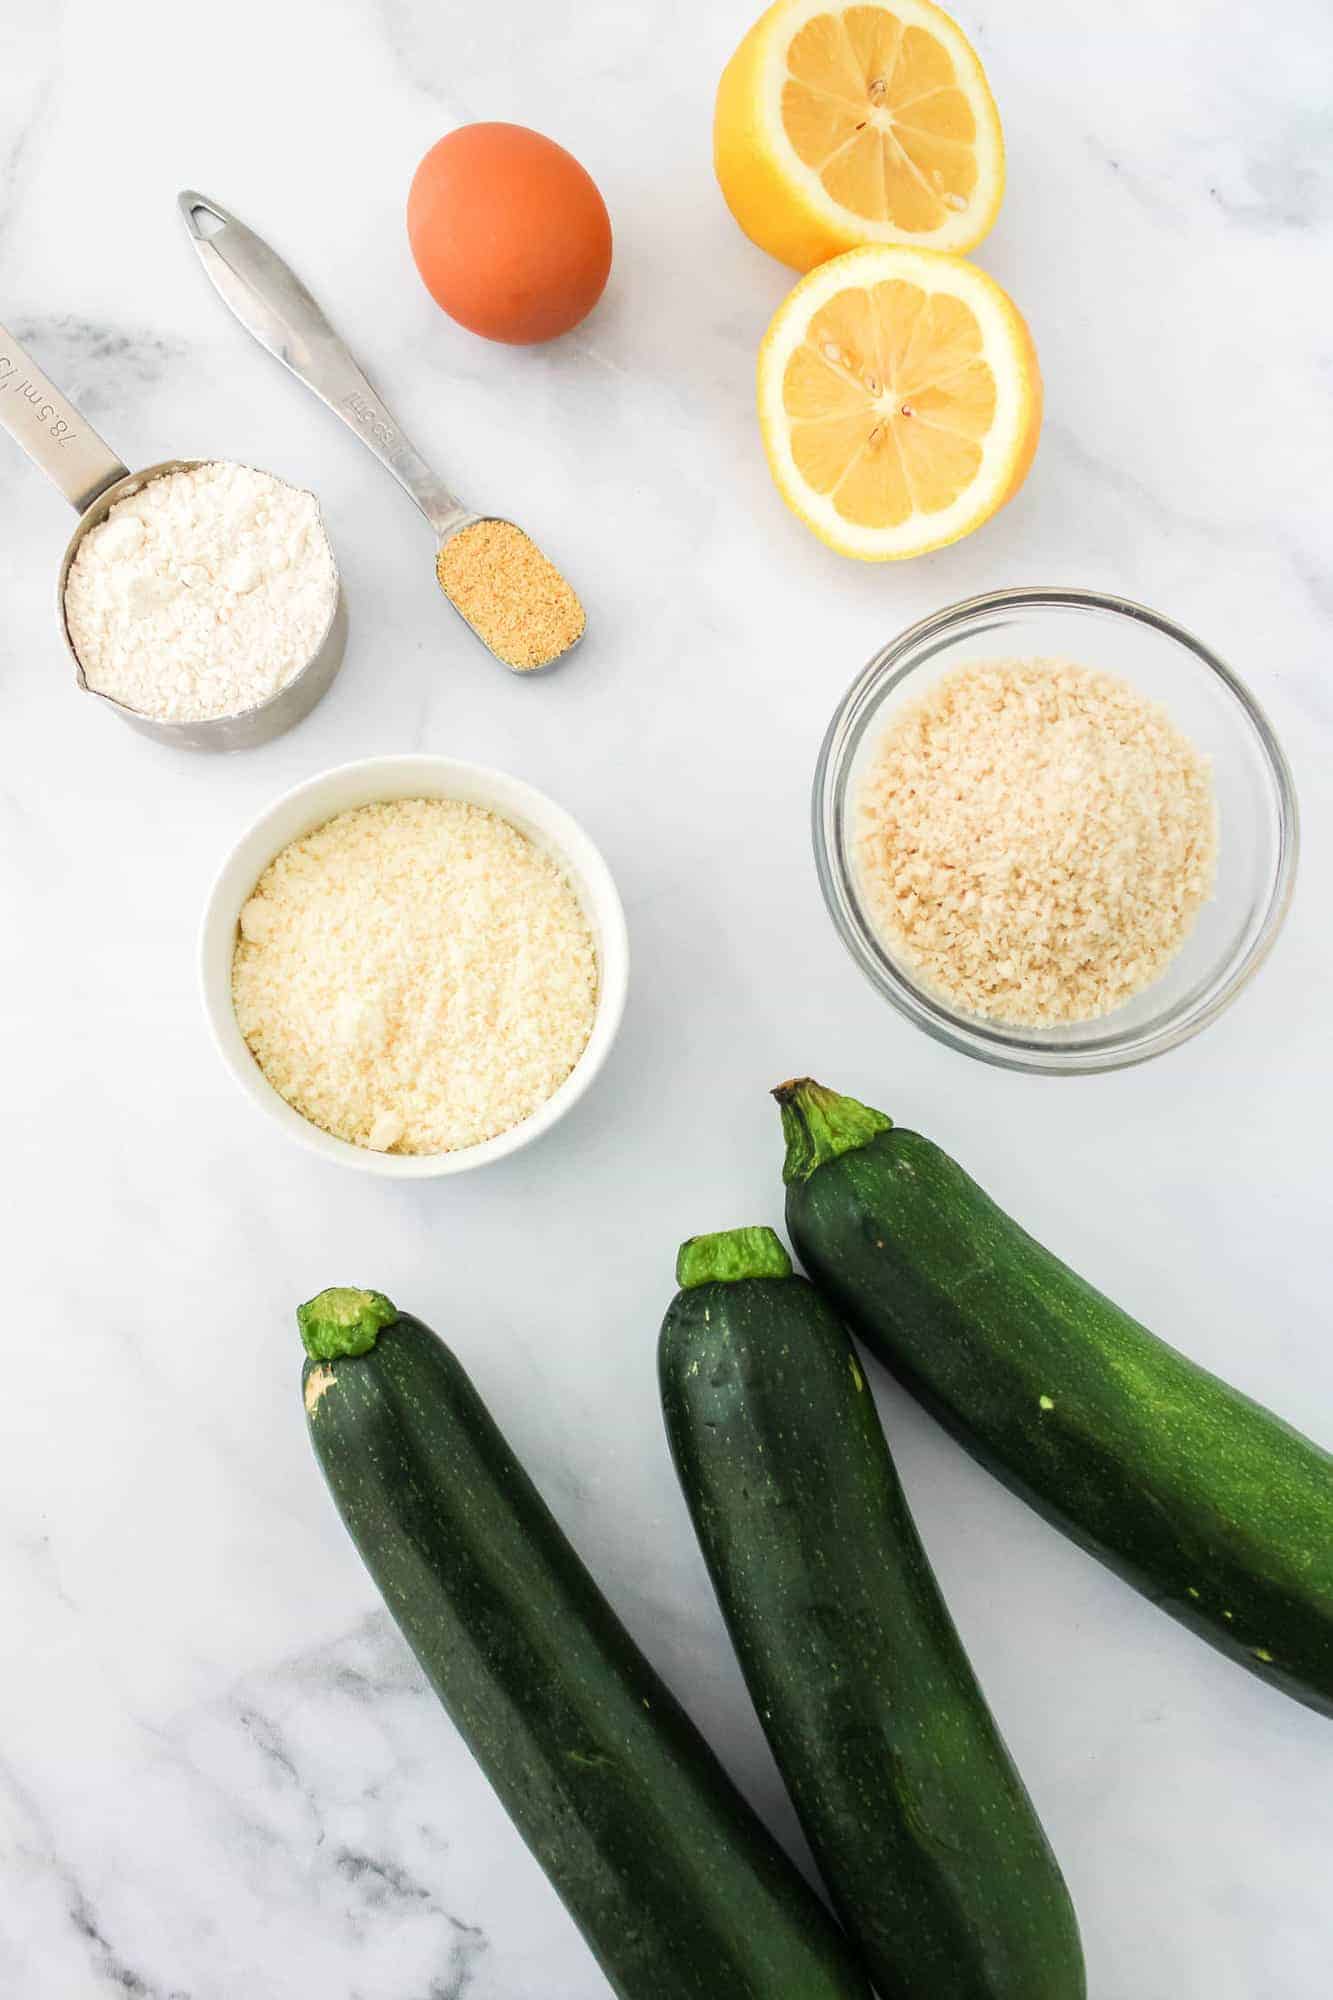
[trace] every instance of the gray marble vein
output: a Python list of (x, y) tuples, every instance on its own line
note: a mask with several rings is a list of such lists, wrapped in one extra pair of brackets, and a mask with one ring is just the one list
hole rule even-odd
[(19, 316), (12, 330), (39, 357), (44, 368), (84, 409), (91, 411), (119, 405), (126, 396), (155, 390), (172, 364), (182, 359), (183, 343), (144, 327), (117, 325), (64, 313)]
[(58, 69), (52, 56), (62, 8), (54, 4), (46, 15), (46, 33), (42, 34), (34, 19), (20, 27), (16, 22), (1, 30), (0, 50), (6, 58), (0, 96), (6, 110), (5, 125), (0, 134), (0, 258), (4, 257), (26, 187), (34, 149), (50, 115), (58, 83)]

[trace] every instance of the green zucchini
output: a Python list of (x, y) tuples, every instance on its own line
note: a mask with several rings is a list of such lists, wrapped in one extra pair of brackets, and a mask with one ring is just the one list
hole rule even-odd
[(512, 1453), (457, 1359), (426, 1327), (374, 1293), (335, 1288), (299, 1309), (307, 1356), (302, 1382), (310, 1437), (339, 1512), (398, 1625), (492, 1786), (581, 1930), (615, 1992), (627, 2000), (869, 2000), (869, 1990), (841, 1931), (731, 1783), (703, 1739), (625, 1631)]
[(781, 1086), (789, 1233), (809, 1274), (871, 1348), (978, 1459), (1058, 1526), (1178, 1619), (1259, 1676), (1320, 1712), (1333, 1714), (1333, 1455), (1160, 1340), (1029, 1237), (938, 1147), (879, 1113), (806, 1079)]
[(1086, 1989), (1077, 1925), (1063, 1878), (974, 1676), (918, 1536), (847, 1331), (817, 1291), (797, 1276), (772, 1231), (749, 1228), (684, 1244), (676, 1272), (681, 1287), (662, 1324), (658, 1360), (663, 1411), (680, 1482), (755, 1706), (837, 1911), (883, 1994), (895, 2000), (1080, 2000)]

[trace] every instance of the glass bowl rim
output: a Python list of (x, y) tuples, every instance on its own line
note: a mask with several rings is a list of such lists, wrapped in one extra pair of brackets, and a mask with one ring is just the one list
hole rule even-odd
[[(871, 984), (896, 1010), (942, 1044), (998, 1067), (1031, 1074), (1072, 1075), (1102, 1073), (1142, 1063), (1192, 1038), (1226, 1009), (1267, 959), (1291, 904), (1299, 855), (1299, 812), (1291, 768), (1264, 711), (1246, 684), (1213, 650), (1176, 622), (1130, 599), (1092, 589), (1022, 585), (983, 593), (936, 610), (895, 636), (872, 657), (839, 701), (820, 747), (812, 787), (812, 824), (815, 864), (822, 896), (840, 939)], [(1050, 609), (1102, 613), (1144, 625), (1187, 652), (1221, 684), (1253, 734), (1273, 790), (1277, 855), (1260, 928), (1207, 1000), (1182, 1014), (1080, 1046), (1038, 1042), (1020, 1030), (957, 1015), (909, 982), (876, 941), (853, 893), (841, 842), (840, 809), (847, 782), (847, 752), (860, 744), (867, 707), (922, 666), (921, 649), (930, 642), (997, 612)]]

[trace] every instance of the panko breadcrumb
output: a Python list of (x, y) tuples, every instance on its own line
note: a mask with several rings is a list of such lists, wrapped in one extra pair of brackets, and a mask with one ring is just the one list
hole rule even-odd
[(1118, 677), (1054, 659), (977, 663), (955, 669), (893, 716), (856, 797), (855, 868), (866, 915), (889, 952), (954, 1009), (1003, 1024), (1035, 1028), (1084, 1021), (1106, 1014), (1154, 981), (1180, 948), (1213, 888), (1217, 842), (1216, 808), (1209, 762), (1174, 725), (1164, 709)]
[(373, 1150), (426, 1155), (471, 1146), (506, 1131), (537, 1110), (569, 1075), (587, 1043), (596, 1011), (598, 976), (594, 943), (579, 901), (558, 866), (512, 824), (483, 808), (453, 800), (415, 799), (372, 804), (341, 814), (284, 848), (264, 872), (240, 914), (231, 988), (238, 1026), (269, 1083), (308, 1120), (341, 1139)]

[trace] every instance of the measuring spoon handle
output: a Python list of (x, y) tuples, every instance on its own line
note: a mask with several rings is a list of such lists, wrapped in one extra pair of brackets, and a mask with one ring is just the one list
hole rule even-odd
[(129, 473), (125, 466), (42, 371), (12, 334), (0, 325), (0, 424), (81, 514), (104, 491)]
[(440, 481), (403, 432), (305, 286), (266, 243), (224, 209), (194, 190), (185, 190), (177, 197), (181, 213), (207, 275), (228, 307), (251, 335), (330, 407), (394, 475), (442, 538), (471, 516)]

